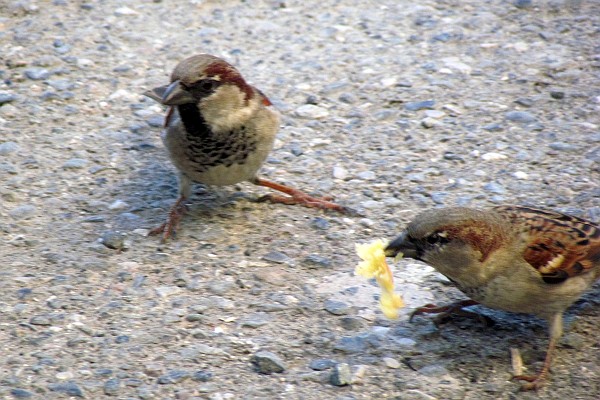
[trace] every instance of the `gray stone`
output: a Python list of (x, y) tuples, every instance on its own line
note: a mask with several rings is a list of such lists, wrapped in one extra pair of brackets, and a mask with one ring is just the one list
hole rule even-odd
[(63, 164), (63, 168), (66, 169), (80, 169), (85, 167), (90, 162), (86, 159), (74, 158), (69, 160), (68, 160)]
[(334, 315), (346, 315), (351, 311), (351, 307), (346, 303), (339, 301), (329, 299), (324, 302), (324, 309), (330, 313)]
[(357, 172), (356, 176), (358, 179), (367, 180), (374, 180), (378, 177), (377, 176), (374, 171), (363, 171), (358, 173)]
[(272, 321), (273, 318), (266, 312), (258, 312), (245, 316), (240, 322), (240, 326), (244, 327), (257, 328), (261, 326), (265, 325)]
[(549, 147), (554, 150), (561, 151), (578, 151), (580, 150), (579, 146), (574, 145), (574, 144), (562, 142), (554, 142), (549, 144)]
[(275, 354), (271, 352), (262, 350), (255, 353), (252, 357), (251, 361), (259, 373), (263, 374), (280, 373), (285, 371), (286, 367), (285, 363)]
[(17, 143), (10, 141), (8, 141), (0, 144), (0, 156), (4, 156), (10, 154), (19, 150), (19, 147)]
[(35, 216), (37, 210), (35, 206), (28, 204), (18, 206), (9, 211), (9, 215), (16, 220), (22, 220), (29, 219)]
[(432, 109), (435, 105), (435, 101), (433, 100), (424, 100), (426, 101), (410, 102), (405, 104), (404, 108), (409, 111), (417, 111), (425, 109)]
[(322, 371), (331, 368), (337, 364), (334, 360), (326, 359), (317, 359), (312, 361), (311, 361), (309, 365), (309, 368), (316, 371)]
[(321, 230), (326, 230), (330, 228), (330, 225), (328, 220), (324, 218), (320, 217), (316, 217), (312, 219), (310, 223), (311, 227)]
[(126, 246), (125, 244), (126, 234), (116, 231), (108, 231), (103, 233), (100, 240), (102, 244), (108, 248), (118, 250), (123, 250)]
[(520, 98), (516, 100), (515, 99), (515, 103), (520, 105), (524, 107), (529, 107), (533, 106), (534, 103), (533, 100), (526, 98)]
[(49, 79), (46, 83), (52, 87), (53, 88), (60, 91), (72, 90), (75, 88), (75, 84), (69, 80), (67, 79)]
[(213, 375), (212, 373), (204, 370), (197, 370), (199, 371), (195, 371), (192, 375), (192, 380), (199, 382), (207, 382), (212, 379)]
[(351, 330), (357, 331), (364, 328), (365, 324), (361, 318), (349, 316), (348, 317), (344, 317), (340, 319), (340, 325), (345, 329), (349, 331), (353, 331)]
[(35, 80), (44, 80), (49, 78), (50, 74), (50, 73), (47, 69), (43, 68), (36, 67), (32, 67), (30, 68), (29, 68), (24, 71), (25, 75), (28, 79)]
[(5, 91), (0, 91), (0, 106), (14, 101), (18, 98), (17, 97), (15, 94)]
[(489, 192), (496, 194), (502, 194), (506, 193), (506, 189), (501, 185), (495, 182), (489, 182), (483, 186), (483, 189)]
[(334, 345), (334, 350), (349, 354), (362, 353), (368, 348), (368, 344), (364, 336), (346, 336), (338, 340)]
[(532, 123), (537, 121), (536, 117), (532, 114), (528, 112), (522, 111), (510, 111), (505, 114), (505, 118), (510, 121), (520, 123)]
[(533, 3), (533, 1), (531, 0), (515, 0), (514, 3), (515, 7), (522, 9), (526, 9), (532, 7)]
[(18, 388), (14, 388), (10, 390), (10, 394), (16, 398), (19, 399), (25, 399), (33, 397), (33, 393), (27, 390)]
[(114, 396), (118, 394), (121, 384), (121, 383), (120, 379), (114, 378), (113, 378), (106, 381), (103, 387), (104, 394), (111, 396)]
[(168, 370), (167, 373), (161, 376), (157, 379), (157, 383), (162, 385), (169, 384), (176, 384), (181, 382), (187, 379), (191, 376), (189, 372), (182, 370)]
[(277, 251), (271, 251), (266, 254), (261, 258), (264, 259), (264, 260), (280, 264), (289, 263), (291, 260), (291, 258), (285, 254), (281, 252)]
[(339, 363), (334, 366), (332, 373), (330, 377), (330, 383), (335, 386), (344, 386), (352, 384), (353, 376), (350, 366), (346, 363)]
[(146, 122), (149, 126), (159, 128), (163, 127), (165, 123), (165, 117), (161, 115), (154, 115), (147, 119), (146, 118)]
[(49, 384), (48, 387), (49, 390), (54, 392), (63, 393), (69, 396), (83, 398), (84, 394), (80, 387), (74, 382), (66, 382), (60, 383)]
[(332, 264), (332, 259), (315, 254), (309, 254), (302, 260), (302, 264), (310, 268), (331, 268)]

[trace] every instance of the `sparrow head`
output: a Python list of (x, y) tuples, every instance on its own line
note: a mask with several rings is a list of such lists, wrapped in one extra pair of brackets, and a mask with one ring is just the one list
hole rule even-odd
[(215, 130), (230, 129), (243, 124), (256, 110), (261, 104), (270, 106), (270, 102), (255, 89), (247, 83), (237, 69), (222, 59), (208, 54), (199, 54), (183, 60), (176, 66), (171, 75), (170, 84), (154, 88), (144, 94), (164, 105), (173, 106), (196, 105), (206, 123)]
[(493, 251), (497, 249), (507, 240), (508, 232), (500, 217), (494, 214), (475, 209), (456, 207), (455, 208), (433, 209), (419, 214), (398, 237), (390, 242), (385, 249), (386, 256), (393, 257), (400, 253), (406, 257), (424, 261), (445, 275), (452, 279), (483, 263)]
[(197, 104), (214, 95), (222, 85), (228, 85), (234, 87), (245, 100), (252, 98), (254, 94), (252, 87), (247, 84), (239, 72), (227, 62), (217, 57), (206, 54), (200, 54), (188, 58), (180, 62), (175, 68), (171, 75), (170, 84), (152, 89), (144, 94), (163, 104), (171, 106), (186, 104)]

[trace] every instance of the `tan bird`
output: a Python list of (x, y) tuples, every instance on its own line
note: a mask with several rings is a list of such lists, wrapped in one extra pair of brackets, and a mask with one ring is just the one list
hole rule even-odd
[(385, 251), (387, 256), (392, 257), (401, 252), (405, 256), (425, 262), (447, 277), (464, 293), (472, 299), (444, 307), (428, 305), (416, 310), (414, 314), (450, 312), (479, 303), (487, 307), (514, 312), (534, 314), (547, 320), (549, 324), (550, 339), (544, 365), (539, 374), (530, 376), (519, 375), (514, 378), (528, 382), (523, 385), (523, 390), (536, 389), (542, 386), (548, 375), (554, 350), (563, 330), (563, 312), (600, 278), (600, 226), (584, 219), (555, 212), (516, 206), (499, 206), (488, 210), (480, 210), (461, 207), (429, 210), (418, 215), (398, 238), (389, 243)]
[(179, 173), (179, 198), (171, 209), (166, 222), (150, 232), (153, 234), (163, 234), (163, 240), (168, 239), (174, 232), (185, 210), (185, 202), (191, 195), (192, 182), (221, 186), (247, 181), (283, 192), (288, 196), (274, 195), (263, 196), (262, 200), (346, 212), (347, 208), (330, 202), (328, 198), (316, 198), (296, 189), (257, 177), (257, 173), (272, 149), (280, 121), (278, 114), (267, 97), (259, 90), (249, 85), (234, 67), (220, 58), (205, 53), (182, 60), (173, 71), (168, 85), (155, 88), (145, 93), (149, 97), (168, 107), (162, 139), (172, 161)]

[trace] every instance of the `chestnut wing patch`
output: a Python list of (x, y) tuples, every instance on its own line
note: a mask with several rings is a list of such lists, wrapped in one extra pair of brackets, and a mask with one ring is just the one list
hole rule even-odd
[(524, 259), (541, 274), (542, 279), (547, 283), (553, 284), (560, 283), (570, 278), (591, 270), (595, 263), (600, 262), (600, 228), (595, 224), (577, 217), (567, 215), (556, 212), (541, 210), (526, 207), (506, 206), (501, 206), (494, 209), (507, 217), (514, 223), (521, 225), (525, 231), (529, 233), (531, 240), (523, 255)]

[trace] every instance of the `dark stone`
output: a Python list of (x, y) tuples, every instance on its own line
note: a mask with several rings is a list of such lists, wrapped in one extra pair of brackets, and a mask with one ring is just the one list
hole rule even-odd
[(283, 361), (275, 354), (271, 352), (262, 350), (255, 353), (252, 358), (251, 361), (259, 373), (263, 374), (280, 373), (285, 371), (286, 367)]
[(63, 383), (49, 384), (48, 387), (49, 390), (55, 392), (63, 393), (69, 396), (83, 398), (84, 396), (83, 392), (77, 384), (73, 382), (67, 382)]

